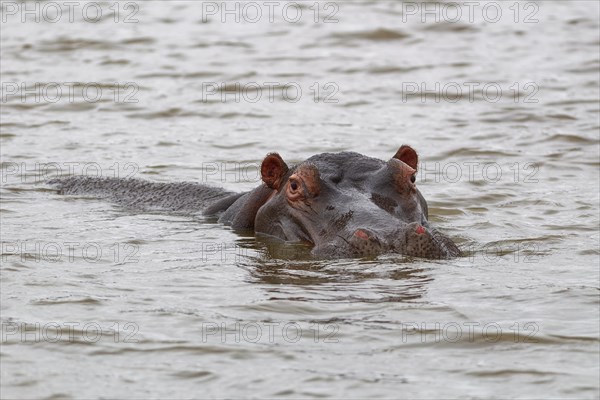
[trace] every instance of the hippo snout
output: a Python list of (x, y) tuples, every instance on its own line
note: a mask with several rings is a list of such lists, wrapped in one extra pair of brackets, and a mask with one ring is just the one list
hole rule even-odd
[(462, 255), (459, 249), (450, 239), (429, 226), (414, 222), (388, 232), (379, 232), (372, 229), (364, 228), (355, 229), (347, 236), (338, 235), (336, 241), (315, 247), (313, 252), (316, 256), (333, 258), (345, 256), (360, 257), (370, 257), (389, 252), (402, 254), (410, 256), (433, 259), (447, 259)]
[(351, 252), (354, 256), (363, 257), (377, 255), (388, 251), (418, 257), (436, 259), (445, 259), (460, 256), (460, 250), (450, 239), (433, 229), (416, 222), (412, 222), (390, 234), (378, 234), (371, 230), (363, 228), (355, 230), (348, 242), (351, 248)]
[(362, 257), (376, 255), (382, 253), (387, 248), (376, 234), (370, 230), (361, 228), (356, 230), (348, 241), (351, 248), (351, 251), (354, 256)]
[(460, 256), (461, 252), (454, 242), (436, 230), (428, 226), (424, 226), (418, 222), (413, 222), (400, 229), (393, 237), (391, 245), (391, 251), (397, 252), (411, 256), (436, 259), (446, 259)]

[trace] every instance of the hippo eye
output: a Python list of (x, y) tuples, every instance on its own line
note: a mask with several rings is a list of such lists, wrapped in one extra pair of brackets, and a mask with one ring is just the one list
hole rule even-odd
[(413, 173), (413, 175), (411, 175), (410, 179), (411, 183), (415, 183), (416, 179), (416, 177)]
[(293, 201), (297, 200), (301, 197), (302, 197), (301, 189), (301, 185), (300, 181), (294, 178), (289, 179), (289, 184), (287, 190), (287, 195), (289, 200)]

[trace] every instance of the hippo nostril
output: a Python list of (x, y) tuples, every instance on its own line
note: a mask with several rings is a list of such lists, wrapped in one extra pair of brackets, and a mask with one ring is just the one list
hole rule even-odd
[(364, 231), (365, 230), (359, 229), (354, 232), (354, 236), (355, 236), (359, 238), (364, 240), (368, 240), (369, 238), (369, 234)]
[(425, 228), (421, 225), (418, 225), (416, 228), (415, 232), (420, 235), (425, 233), (426, 232)]

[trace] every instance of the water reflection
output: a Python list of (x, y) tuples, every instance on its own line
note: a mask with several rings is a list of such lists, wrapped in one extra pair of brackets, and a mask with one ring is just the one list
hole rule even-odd
[[(248, 272), (248, 282), (262, 284), (262, 289), (268, 293), (271, 299), (281, 299), (307, 301), (356, 302), (378, 303), (383, 302), (408, 302), (418, 300), (426, 294), (426, 285), (434, 279), (429, 272), (432, 267), (424, 266), (425, 260), (417, 260), (397, 255), (388, 255), (366, 259), (316, 260), (310, 255), (310, 246), (299, 244), (288, 244), (262, 237), (248, 238), (238, 240), (238, 246), (251, 250), (238, 260), (237, 265)], [(364, 291), (365, 284), (370, 287), (370, 291)]]

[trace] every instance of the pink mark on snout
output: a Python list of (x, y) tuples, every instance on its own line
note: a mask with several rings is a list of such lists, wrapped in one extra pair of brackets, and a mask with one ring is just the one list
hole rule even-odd
[(426, 230), (423, 226), (419, 225), (416, 229), (416, 233), (420, 235), (425, 233), (426, 231)]
[(364, 231), (360, 229), (359, 229), (355, 231), (354, 235), (359, 238), (364, 240), (368, 240), (369, 238), (368, 234)]

